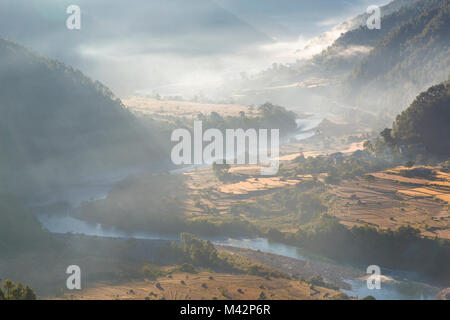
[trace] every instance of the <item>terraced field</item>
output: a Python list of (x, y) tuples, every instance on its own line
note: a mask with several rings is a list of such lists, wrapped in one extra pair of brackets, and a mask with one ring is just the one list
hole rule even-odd
[(375, 181), (369, 183), (364, 179), (356, 179), (352, 181), (345, 181), (330, 191), (337, 197), (332, 213), (340, 219), (342, 223), (348, 226), (368, 224), (381, 229), (395, 229), (403, 225), (409, 225), (419, 229), (424, 236), (450, 239), (450, 214), (448, 205), (450, 198), (449, 174), (430, 167), (435, 174), (432, 178), (407, 177), (400, 175), (401, 170), (406, 170), (403, 166), (393, 169), (370, 174), (375, 177)]

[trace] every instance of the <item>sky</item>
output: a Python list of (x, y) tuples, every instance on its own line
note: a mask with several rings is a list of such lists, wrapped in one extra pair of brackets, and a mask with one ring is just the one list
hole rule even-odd
[[(104, 83), (121, 97), (141, 92), (161, 92), (165, 94), (183, 94), (211, 86), (236, 76), (241, 72), (254, 73), (267, 68), (273, 63), (286, 63), (308, 57), (332, 42), (343, 30), (335, 27), (342, 22), (363, 12), (370, 4), (386, 4), (386, 0), (148, 0), (1, 0), (0, 4), (0, 37), (7, 38), (43, 54), (74, 66), (92, 78)], [(68, 16), (65, 9), (72, 4), (79, 5), (81, 13), (81, 30), (68, 30), (65, 23)], [(318, 41), (316, 37), (325, 32), (327, 36)], [(308, 51), (299, 50), (311, 43)]]

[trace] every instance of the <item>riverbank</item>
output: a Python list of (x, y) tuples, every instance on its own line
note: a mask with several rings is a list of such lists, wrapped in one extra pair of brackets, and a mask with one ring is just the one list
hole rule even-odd
[[(222, 246), (217, 246), (219, 256), (228, 260), (237, 269), (233, 272), (199, 267), (195, 266), (194, 271), (188, 271), (175, 264), (167, 254), (171, 241), (164, 240), (130, 239), (98, 237), (68, 234), (52, 234), (57, 244), (56, 249), (25, 253), (16, 256), (4, 257), (0, 264), (0, 274), (10, 279), (20, 279), (35, 289), (40, 299), (198, 299), (257, 299), (263, 291), (265, 299), (340, 299), (348, 297), (332, 287), (318, 283), (313, 286), (306, 280), (300, 280), (280, 271), (275, 265), (269, 266), (256, 259), (252, 259), (238, 253), (227, 250)], [(81, 291), (66, 290), (66, 281), (68, 276), (65, 271), (69, 265), (78, 265), (81, 271)], [(154, 279), (146, 277), (144, 270), (148, 264), (163, 271)], [(244, 271), (251, 266), (258, 266), (253, 273)]]
[(347, 280), (361, 278), (366, 275), (360, 270), (351, 267), (347, 267), (316, 261), (307, 261), (262, 251), (230, 246), (219, 245), (215, 245), (216, 249), (236, 254), (242, 255), (248, 258), (277, 269), (278, 270), (298, 278), (303, 278), (307, 279), (317, 276), (321, 276), (325, 281), (335, 285), (340, 288), (350, 290), (351, 286), (345, 281)]
[[(409, 279), (406, 273), (382, 268), (382, 290), (368, 290), (366, 284), (367, 275), (364, 270), (345, 265), (341, 265), (314, 255), (310, 254), (290, 245), (272, 242), (262, 238), (246, 239), (216, 238), (211, 240), (217, 249), (231, 254), (235, 254), (275, 269), (283, 273), (300, 278), (308, 279), (315, 276), (321, 276), (326, 282), (339, 287), (346, 295), (362, 298), (368, 295), (372, 295), (379, 299), (436, 299), (436, 294), (441, 288)], [(163, 235), (142, 233), (133, 235), (122, 233), (111, 232), (106, 236), (99, 225), (90, 229), (91, 236), (68, 234), (54, 234), (55, 239), (62, 239), (64, 243), (68, 244), (69, 251), (80, 252), (84, 254), (67, 257), (55, 256), (51, 254), (45, 256), (45, 263), (40, 266), (42, 272), (58, 274), (59, 278), (53, 282), (53, 288), (58, 282), (60, 287), (64, 282), (66, 276), (63, 270), (70, 264), (81, 264), (89, 269), (87, 282), (96, 283), (105, 279), (120, 281), (128, 281), (136, 278), (131, 275), (138, 273), (140, 269), (148, 259), (158, 259), (157, 253), (160, 248), (172, 241), (179, 239), (174, 235)], [(11, 266), (5, 270), (16, 270), (22, 274), (32, 275), (36, 270), (24, 270), (23, 268), (33, 263), (24, 263), (24, 261), (35, 261), (41, 259), (41, 255), (35, 258), (19, 259), (15, 260), (18, 267)], [(78, 224), (68, 223), (72, 228)]]

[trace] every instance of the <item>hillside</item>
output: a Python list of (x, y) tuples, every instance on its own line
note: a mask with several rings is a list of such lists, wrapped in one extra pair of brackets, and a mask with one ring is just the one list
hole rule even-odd
[[(383, 115), (392, 119), (397, 113), (407, 107), (417, 94), (433, 84), (445, 80), (449, 70), (449, 60), (448, 48), (449, 38), (447, 30), (449, 29), (448, 0), (395, 0), (380, 8), (382, 17), (380, 30), (370, 30), (366, 25), (368, 14), (364, 13), (348, 21), (330, 31), (345, 30), (332, 44), (320, 53), (307, 60), (298, 60), (294, 63), (275, 66), (262, 72), (250, 81), (244, 82), (243, 86), (254, 88), (269, 87), (274, 92), (266, 92), (264, 99), (287, 105), (282, 98), (291, 87), (296, 89), (289, 90), (289, 94), (310, 107), (322, 107), (324, 103), (315, 95), (326, 96), (340, 104), (361, 108), (374, 114), (383, 111)], [(336, 106), (324, 106), (335, 111)]]
[(450, 82), (445, 82), (430, 88), (425, 92), (421, 93), (407, 109), (397, 116), (393, 126), (392, 136), (397, 145), (410, 149), (414, 146), (423, 147), (430, 153), (435, 154), (450, 155), (450, 141), (445, 137), (450, 137)]
[(427, 2), (435, 4), (429, 8), (424, 7), (420, 14), (414, 17), (387, 34), (384, 38), (355, 69), (349, 80), (351, 88), (350, 98), (356, 103), (372, 109), (378, 109), (383, 108), (393, 110), (398, 112), (408, 105), (418, 93), (435, 83), (445, 80), (450, 70), (450, 35), (448, 31), (450, 27), (450, 2), (446, 0), (438, 0)]
[(20, 190), (31, 185), (41, 186), (63, 182), (74, 183), (78, 178), (83, 179), (98, 170), (98, 175), (116, 168), (131, 166), (156, 159), (151, 137), (149, 137), (146, 130), (132, 114), (124, 108), (120, 100), (115, 97), (111, 91), (100, 83), (91, 80), (78, 71), (57, 61), (41, 56), (11, 41), (0, 39), (0, 155), (0, 176), (3, 183), (0, 191), (8, 187), (8, 192)]
[(375, 47), (391, 32), (403, 24), (416, 17), (426, 10), (437, 6), (443, 2), (440, 0), (431, 0), (427, 1), (394, 1), (385, 6), (381, 7), (382, 19), (382, 24), (381, 29), (369, 30), (366, 24), (369, 14), (364, 14), (351, 20), (352, 24), (358, 24), (359, 26), (343, 34), (329, 47), (321, 53), (313, 58), (314, 64), (321, 67), (326, 72), (338, 72), (345, 73), (350, 72), (357, 66), (359, 62), (369, 54), (371, 50)]
[[(394, 0), (385, 5), (380, 7), (381, 15), (383, 17), (385, 17), (395, 12), (405, 8), (409, 6), (413, 5), (418, 2), (423, 1), (421, 0)], [(361, 14), (350, 20), (349, 22), (353, 28), (351, 29), (355, 29), (360, 27), (361, 26), (365, 26), (368, 18), (370, 15), (365, 12)]]

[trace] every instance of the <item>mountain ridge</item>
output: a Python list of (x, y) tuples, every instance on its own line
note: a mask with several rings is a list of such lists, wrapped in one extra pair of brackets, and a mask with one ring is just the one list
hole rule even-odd
[(0, 151), (2, 158), (0, 165), (0, 176), (11, 183), (10, 188), (21, 179), (14, 179), (15, 175), (27, 176), (25, 185), (32, 181), (45, 184), (58, 181), (59, 177), (69, 179), (78, 176), (90, 176), (96, 169), (100, 171), (126, 166), (132, 166), (152, 160), (158, 161), (161, 155), (156, 146), (152, 145), (152, 138), (143, 124), (125, 108), (121, 101), (104, 85), (85, 76), (79, 71), (58, 61), (48, 58), (8, 40), (0, 39), (0, 114)]

